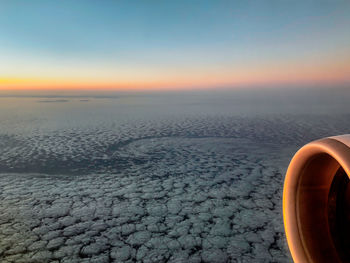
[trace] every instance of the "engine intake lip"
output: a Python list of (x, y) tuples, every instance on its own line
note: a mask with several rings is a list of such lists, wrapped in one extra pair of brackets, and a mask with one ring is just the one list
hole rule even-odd
[(295, 262), (350, 262), (350, 186), (349, 182), (350, 168), (350, 135), (339, 136), (326, 138), (309, 143), (300, 149), (293, 157), (288, 168), (284, 184), (283, 197), (283, 212), (284, 224), (288, 245)]

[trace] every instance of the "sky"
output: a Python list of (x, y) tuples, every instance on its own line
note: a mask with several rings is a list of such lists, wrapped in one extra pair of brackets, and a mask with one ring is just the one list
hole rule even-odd
[(350, 81), (350, 1), (294, 1), (288, 0), (272, 1), (207, 1), (203, 0), (173, 1), (94, 1), (84, 0), (64, 1), (34, 1), (0, 0), (0, 89), (119, 89), (123, 90), (154, 89), (186, 89), (232, 87), (268, 86), (347, 85)]

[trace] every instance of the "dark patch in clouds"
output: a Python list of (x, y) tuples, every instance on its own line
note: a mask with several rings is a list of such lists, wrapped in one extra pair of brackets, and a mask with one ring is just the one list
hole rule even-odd
[(55, 100), (42, 100), (36, 101), (39, 103), (60, 103), (69, 102), (69, 100), (62, 99), (59, 99)]

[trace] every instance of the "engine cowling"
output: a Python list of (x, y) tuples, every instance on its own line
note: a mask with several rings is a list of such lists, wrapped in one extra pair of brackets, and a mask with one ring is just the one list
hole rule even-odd
[(283, 214), (285, 230), (288, 244), (290, 250), (294, 261), (298, 263), (313, 262), (350, 262), (350, 185), (349, 181), (350, 169), (350, 135), (342, 135), (340, 136), (330, 137), (311, 142), (300, 149), (293, 157), (288, 168), (284, 184), (283, 199)]

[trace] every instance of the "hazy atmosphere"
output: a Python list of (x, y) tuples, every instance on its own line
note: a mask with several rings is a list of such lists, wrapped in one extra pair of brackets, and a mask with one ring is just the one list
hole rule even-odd
[(309, 91), (291, 90), (281, 93), (271, 90), (263, 92), (212, 92), (125, 94), (79, 94), (4, 96), (0, 98), (1, 145), (0, 160), (0, 213), (0, 256), (4, 262), (135, 262), (291, 262), (283, 231), (281, 199), (284, 175), (289, 161), (296, 149), (311, 140), (336, 134), (349, 133), (350, 122), (349, 93), (344, 90), (321, 90), (317, 95)]
[(294, 153), (306, 143), (323, 137), (350, 133), (350, 15), (350, 1), (122, 1), (0, 1), (0, 262), (237, 262), (292, 262), (285, 237), (282, 214), (282, 195), (285, 172)]

